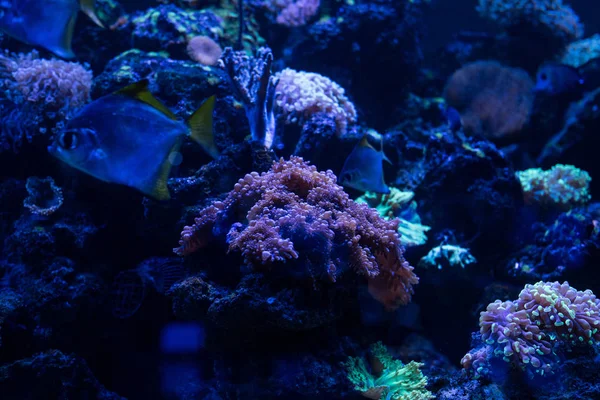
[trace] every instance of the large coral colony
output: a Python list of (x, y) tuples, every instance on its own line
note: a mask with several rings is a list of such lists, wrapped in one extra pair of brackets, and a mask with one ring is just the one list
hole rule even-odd
[[(38, 2), (0, 1), (0, 216), (0, 399), (340, 399), (599, 399), (600, 301), (593, 292), (600, 292), (600, 208), (592, 181), (600, 171), (591, 151), (600, 145), (600, 34), (586, 33), (576, 12), (598, 16), (597, 5), (577, 10), (560, 0), (479, 0), (476, 9), (485, 32), (462, 31), (445, 18), (454, 35), (436, 44), (422, 40), (437, 27), (423, 28), (439, 9), (434, 0), (145, 0), (133, 3), (115, 0)], [(455, 2), (457, 13), (473, 11), (470, 3)], [(590, 16), (586, 31), (600, 24)]]

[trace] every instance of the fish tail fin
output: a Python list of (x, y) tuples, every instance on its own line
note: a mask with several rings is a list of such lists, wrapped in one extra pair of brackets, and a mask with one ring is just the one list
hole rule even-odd
[(200, 144), (203, 148), (212, 158), (219, 158), (219, 152), (214, 141), (213, 128), (213, 113), (215, 102), (215, 96), (210, 96), (191, 116), (187, 122), (190, 129), (190, 137), (195, 141)]
[(380, 142), (380, 150), (382, 157), (383, 160), (387, 162), (391, 165), (393, 164), (384, 152), (383, 147), (383, 137)]
[(95, 10), (95, 0), (80, 0), (80, 7), (81, 11), (87, 15), (95, 24), (102, 28), (106, 28), (105, 27), (98, 17)]

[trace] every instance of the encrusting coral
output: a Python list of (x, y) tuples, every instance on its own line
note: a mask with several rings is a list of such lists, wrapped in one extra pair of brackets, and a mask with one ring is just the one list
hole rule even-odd
[(390, 310), (409, 302), (418, 279), (410, 265), (405, 261), (399, 237), (397, 233), (398, 220), (386, 221), (366, 205), (354, 203), (336, 182), (336, 177), (331, 171), (321, 172), (298, 157), (292, 157), (289, 161), (281, 160), (273, 164), (271, 170), (262, 174), (252, 173), (239, 180), (223, 202), (219, 201), (201, 211), (193, 226), (188, 226), (183, 229), (179, 248), (174, 251), (180, 255), (188, 255), (207, 245), (213, 238), (226, 236), (229, 252), (239, 252), (244, 258), (246, 263), (255, 269), (263, 271), (276, 270), (297, 278), (309, 277), (334, 282), (347, 270), (351, 269), (367, 278), (369, 293)]

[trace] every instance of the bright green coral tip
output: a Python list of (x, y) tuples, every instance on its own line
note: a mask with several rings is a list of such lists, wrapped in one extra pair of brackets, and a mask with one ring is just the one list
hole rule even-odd
[(363, 358), (350, 357), (345, 364), (349, 380), (354, 385), (354, 389), (358, 391), (366, 398), (386, 400), (390, 399), (401, 400), (425, 400), (435, 398), (426, 388), (427, 379), (419, 369), (423, 364), (412, 361), (405, 366), (400, 360), (395, 360), (389, 353), (387, 349), (380, 341), (371, 346), (370, 351), (371, 368), (368, 368)]

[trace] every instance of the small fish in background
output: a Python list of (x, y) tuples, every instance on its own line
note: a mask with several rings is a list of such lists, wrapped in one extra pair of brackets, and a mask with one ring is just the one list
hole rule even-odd
[(383, 166), (382, 164), (384, 160), (391, 163), (383, 152), (383, 142), (381, 142), (381, 147), (379, 151), (374, 148), (369, 142), (366, 135), (365, 135), (349, 155), (346, 160), (339, 176), (338, 181), (342, 186), (346, 186), (364, 192), (372, 192), (388, 194), (391, 191), (384, 181)]
[(180, 260), (161, 258), (151, 258), (141, 263), (137, 268), (123, 271), (118, 274), (113, 280), (111, 295), (112, 301), (112, 313), (116, 318), (125, 319), (131, 317), (138, 311), (150, 289), (154, 289), (159, 294), (163, 295), (177, 282), (188, 276), (188, 271)]
[(544, 63), (538, 70), (536, 74), (536, 84), (534, 88), (535, 92), (545, 93), (549, 95), (574, 94), (583, 92), (585, 80), (577, 68), (568, 65), (556, 63)]
[(172, 166), (179, 163), (178, 151), (183, 137), (187, 135), (200, 144), (206, 152), (214, 158), (218, 158), (218, 150), (214, 142), (213, 131), (213, 112), (215, 101), (214, 95), (207, 99), (185, 124), (178, 120), (174, 114), (148, 91), (148, 80), (143, 80), (96, 100), (82, 108), (67, 124), (66, 128), (57, 136), (54, 142), (48, 149), (50, 153), (71, 166), (103, 181), (120, 184), (135, 188), (145, 194), (158, 200), (166, 200), (170, 199), (167, 181)]
[(95, 0), (1, 0), (0, 5), (0, 30), (18, 40), (34, 46), (40, 46), (63, 58), (71, 58), (75, 56), (71, 47), (74, 28), (79, 11), (84, 12), (97, 26), (104, 27), (95, 12)]

